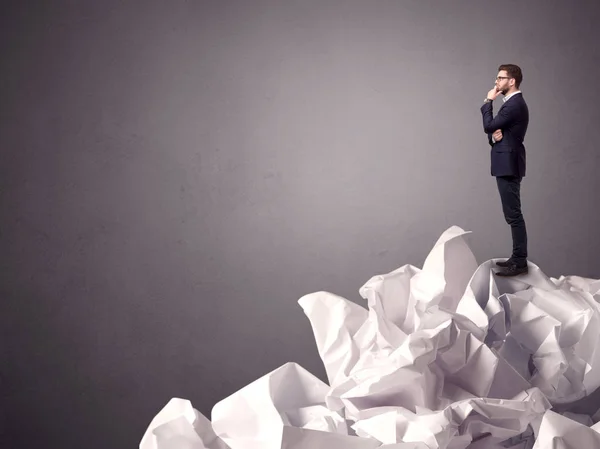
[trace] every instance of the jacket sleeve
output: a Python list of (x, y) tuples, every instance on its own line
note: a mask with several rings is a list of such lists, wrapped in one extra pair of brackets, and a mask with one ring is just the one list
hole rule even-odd
[(493, 117), (493, 112), (492, 103), (486, 103), (481, 108), (484, 132), (488, 134), (492, 133), (498, 129), (504, 130), (516, 121), (516, 111), (514, 103), (507, 103), (504, 107), (500, 109), (496, 117)]

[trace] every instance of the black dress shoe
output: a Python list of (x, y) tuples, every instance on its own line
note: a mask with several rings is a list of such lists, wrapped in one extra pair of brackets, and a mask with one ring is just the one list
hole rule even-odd
[(504, 268), (508, 267), (513, 264), (515, 263), (509, 258), (508, 260), (504, 261), (500, 261), (496, 262), (496, 265), (500, 267), (504, 267)]
[(496, 275), (501, 276), (507, 277), (510, 276), (515, 276), (528, 273), (528, 266), (519, 267), (515, 265), (510, 265), (503, 270), (495, 273)]

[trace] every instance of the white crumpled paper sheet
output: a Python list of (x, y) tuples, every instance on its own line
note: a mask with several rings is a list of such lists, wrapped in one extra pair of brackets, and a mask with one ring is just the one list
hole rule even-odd
[(561, 415), (549, 410), (544, 416), (533, 449), (593, 449), (600, 448), (600, 422), (590, 427), (589, 427), (565, 416)]
[(190, 401), (178, 398), (172, 398), (154, 418), (148, 428), (139, 445), (139, 449), (159, 449), (163, 448), (190, 449), (230, 449), (215, 433), (209, 420), (199, 412), (193, 408)]
[(576, 276), (549, 278), (532, 262), (528, 274), (504, 279), (494, 275), (495, 259), (478, 266), (464, 236), (469, 233), (454, 225), (442, 234), (427, 257), (422, 269), (407, 264), (389, 273), (372, 277), (358, 290), (366, 302), (367, 309), (335, 294), (322, 291), (303, 296), (298, 302), (310, 322), (327, 375), (327, 385), (295, 363), (287, 363), (216, 404), (211, 413), (212, 423), (183, 400), (174, 399), (154, 418), (140, 444), (140, 449), (282, 449), (394, 448), (399, 449), (532, 449), (554, 449), (553, 438), (559, 438), (564, 447), (581, 449), (593, 440), (600, 448), (600, 441), (591, 416), (551, 412), (553, 405), (565, 406), (592, 393), (600, 384), (600, 307), (600, 281)]

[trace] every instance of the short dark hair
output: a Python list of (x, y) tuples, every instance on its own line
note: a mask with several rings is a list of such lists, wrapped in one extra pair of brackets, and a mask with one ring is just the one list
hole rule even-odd
[(520, 67), (516, 65), (512, 64), (503, 64), (499, 66), (498, 71), (506, 71), (509, 77), (515, 79), (515, 85), (518, 89), (523, 79), (522, 71)]

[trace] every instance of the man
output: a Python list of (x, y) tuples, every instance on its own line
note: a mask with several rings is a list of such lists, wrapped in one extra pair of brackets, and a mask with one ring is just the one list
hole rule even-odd
[[(522, 81), (522, 71), (517, 65), (507, 64), (499, 67), (495, 85), (488, 93), (484, 103), (481, 107), (484, 131), (488, 134), (488, 140), (491, 147), (491, 175), (496, 178), (504, 215), (506, 221), (511, 227), (513, 246), (512, 255), (508, 260), (496, 263), (504, 269), (495, 274), (501, 276), (512, 276), (528, 273), (527, 256), (527, 235), (525, 222), (521, 210), (520, 188), (522, 179), (525, 175), (526, 167), (526, 151), (523, 143), (529, 122), (529, 114), (527, 105), (519, 88)], [(500, 94), (504, 94), (504, 103), (493, 118), (493, 102)]]

